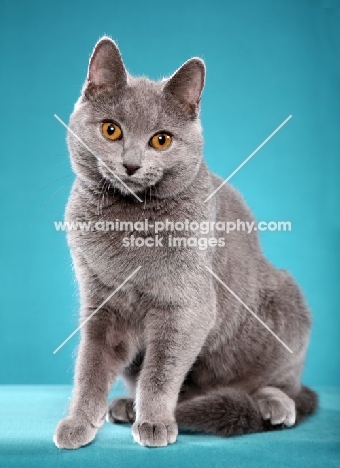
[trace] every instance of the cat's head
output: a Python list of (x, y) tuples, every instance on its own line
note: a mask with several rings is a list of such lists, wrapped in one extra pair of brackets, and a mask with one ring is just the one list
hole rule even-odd
[(130, 76), (124, 65), (118, 47), (110, 38), (104, 37), (96, 45), (90, 60), (87, 78), (80, 97), (71, 116), (68, 139), (73, 169), (80, 178), (91, 184), (98, 184), (104, 179), (108, 181), (124, 195), (131, 195), (126, 186), (137, 194), (143, 194), (151, 188), (152, 195), (162, 198), (180, 193), (195, 178), (201, 162), (203, 141), (200, 122), (198, 117), (200, 100), (205, 78), (205, 63), (199, 58), (190, 59), (169, 78), (156, 82), (143, 77), (138, 78)]

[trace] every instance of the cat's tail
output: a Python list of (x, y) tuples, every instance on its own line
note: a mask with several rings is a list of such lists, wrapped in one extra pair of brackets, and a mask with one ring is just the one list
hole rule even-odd
[[(284, 428), (283, 424), (281, 425), (273, 426), (262, 418), (256, 401), (246, 393), (240, 390), (226, 388), (213, 391), (205, 395), (197, 396), (191, 399), (178, 403), (176, 411), (176, 420), (181, 428), (223, 436), (225, 437), (234, 435), (238, 435)], [(300, 422), (308, 416), (316, 411), (318, 404), (318, 398), (315, 392), (307, 387), (303, 386), (295, 399), (297, 416), (296, 423)]]
[(303, 420), (308, 416), (316, 412), (318, 405), (318, 397), (316, 393), (308, 387), (302, 386), (301, 390), (295, 399), (296, 408), (297, 414), (296, 420), (296, 424)]

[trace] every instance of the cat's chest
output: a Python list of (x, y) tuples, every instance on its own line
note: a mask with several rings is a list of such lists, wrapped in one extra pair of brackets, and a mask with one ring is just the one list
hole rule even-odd
[(147, 212), (127, 213), (119, 209), (104, 210), (98, 214), (87, 211), (69, 214), (68, 218), (78, 219), (78, 223), (88, 223), (85, 228), (75, 230), (68, 233), (68, 238), (72, 251), (81, 255), (91, 273), (94, 273), (101, 282), (111, 288), (120, 284), (131, 274), (139, 268), (138, 274), (131, 280), (135, 285), (138, 292), (145, 296), (173, 303), (178, 297), (178, 290), (183, 289), (183, 284), (188, 283), (188, 276), (200, 264), (206, 252), (195, 249), (171, 244), (175, 233), (170, 229), (163, 229), (155, 232), (155, 223), (165, 223), (170, 219), (175, 221), (181, 217), (175, 213), (169, 214), (166, 210), (155, 212)]

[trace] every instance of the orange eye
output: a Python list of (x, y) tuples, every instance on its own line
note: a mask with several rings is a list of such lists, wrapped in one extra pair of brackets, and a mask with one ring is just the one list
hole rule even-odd
[(172, 138), (169, 134), (165, 133), (158, 133), (151, 138), (149, 144), (154, 148), (158, 150), (162, 150), (166, 148), (171, 144)]
[(120, 127), (115, 123), (111, 122), (106, 122), (102, 124), (102, 132), (105, 137), (110, 140), (113, 141), (120, 139), (122, 136), (122, 131)]

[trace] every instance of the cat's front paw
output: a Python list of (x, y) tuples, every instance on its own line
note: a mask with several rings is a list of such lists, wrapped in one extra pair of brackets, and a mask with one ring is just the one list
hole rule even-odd
[(172, 444), (176, 441), (178, 433), (178, 427), (175, 421), (164, 422), (138, 421), (133, 424), (132, 429), (132, 433), (135, 441), (139, 443), (140, 445), (150, 447), (161, 447), (169, 445), (167, 444)]
[(76, 449), (82, 446), (89, 444), (95, 437), (96, 433), (98, 429), (87, 422), (81, 421), (75, 418), (67, 417), (59, 422), (55, 431), (54, 435), (53, 440), (56, 446), (61, 449)]

